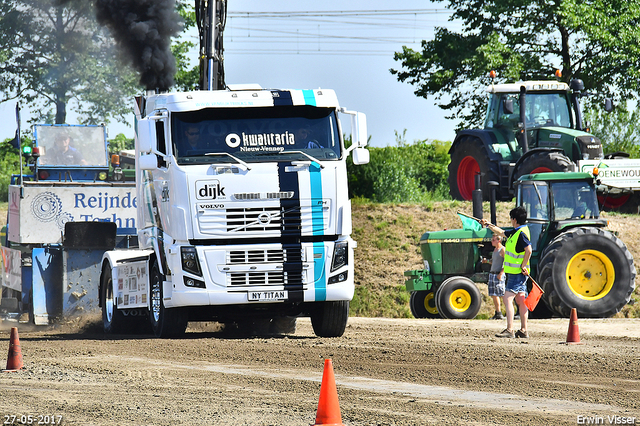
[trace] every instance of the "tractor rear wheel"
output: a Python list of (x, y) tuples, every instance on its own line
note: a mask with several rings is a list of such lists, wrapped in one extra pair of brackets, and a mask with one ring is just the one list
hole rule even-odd
[(446, 279), (439, 287), (435, 294), (436, 306), (438, 311), (443, 318), (450, 319), (473, 319), (478, 313), (481, 307), (482, 300), (482, 296), (474, 282), (465, 277), (457, 276)]
[(567, 172), (572, 170), (573, 164), (569, 158), (560, 152), (556, 151), (539, 151), (532, 154), (517, 165), (513, 173), (512, 178), (514, 182), (522, 176), (530, 174), (553, 172)]
[(599, 193), (597, 196), (600, 207), (601, 205), (601, 210), (608, 211), (617, 211), (623, 213), (629, 213), (636, 214), (640, 213), (640, 194), (636, 193), (631, 194), (625, 193), (612, 195)]
[(490, 189), (488, 181), (499, 181), (498, 164), (490, 162), (488, 150), (481, 141), (477, 138), (469, 136), (463, 136), (459, 141), (455, 142), (451, 149), (448, 181), (451, 195), (454, 199), (461, 200), (471, 200), (473, 191), (475, 188), (475, 177), (479, 172), (481, 176), (483, 195), (485, 200), (490, 200)]
[(609, 317), (620, 311), (629, 301), (635, 286), (636, 271), (631, 254), (623, 242), (611, 232), (593, 227), (582, 227), (571, 230), (556, 237), (543, 251), (539, 265), (539, 282), (545, 292), (543, 299), (549, 308), (563, 317), (569, 317), (572, 308), (576, 308), (578, 316), (601, 318)]
[(435, 299), (435, 295), (434, 291), (422, 290), (420, 291), (415, 291), (411, 292), (410, 303), (410, 308), (412, 313), (415, 318), (440, 318), (440, 315), (436, 306)]

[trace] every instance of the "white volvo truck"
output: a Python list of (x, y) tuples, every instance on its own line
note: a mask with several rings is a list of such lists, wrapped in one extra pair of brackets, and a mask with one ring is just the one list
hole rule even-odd
[[(347, 157), (352, 154), (354, 164), (366, 164), (369, 159), (365, 115), (341, 108), (333, 90), (264, 90), (254, 85), (220, 90), (152, 94), (136, 99), (136, 171), (138, 248), (107, 251), (102, 258), (100, 290), (104, 330), (115, 333), (129, 330), (133, 322), (148, 317), (156, 337), (166, 337), (184, 334), (188, 321), (205, 320), (226, 323), (260, 322), (272, 324), (283, 318), (310, 316), (316, 336), (335, 337), (344, 333), (354, 289), (354, 266), (351, 213), (347, 181)], [(340, 115), (350, 117), (352, 145), (345, 147)]]

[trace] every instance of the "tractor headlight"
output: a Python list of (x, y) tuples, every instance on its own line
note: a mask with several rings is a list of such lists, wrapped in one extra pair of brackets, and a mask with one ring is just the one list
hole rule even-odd
[(182, 269), (187, 272), (191, 273), (195, 275), (202, 276), (202, 274), (199, 262), (197, 255), (196, 248), (191, 246), (181, 247), (181, 255)]
[(332, 272), (348, 264), (348, 244), (345, 240), (341, 242), (337, 242), (334, 246), (332, 263), (331, 268), (331, 272)]

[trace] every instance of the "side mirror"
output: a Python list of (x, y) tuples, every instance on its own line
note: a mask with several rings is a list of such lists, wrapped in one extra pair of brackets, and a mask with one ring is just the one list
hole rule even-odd
[(505, 114), (510, 115), (514, 113), (514, 110), (513, 99), (508, 99), (508, 98), (503, 100), (503, 110)]
[(158, 168), (158, 157), (154, 154), (141, 154), (137, 160), (140, 170), (154, 170)]
[(370, 160), (370, 152), (365, 148), (359, 147), (361, 148), (355, 148), (353, 151), (353, 161), (354, 165), (361, 165), (368, 164)]
[(584, 85), (583, 80), (579, 79), (572, 79), (570, 82), (570, 88), (574, 91), (580, 91), (584, 90)]
[(604, 110), (607, 112), (611, 112), (613, 110), (613, 106), (612, 99), (610, 98), (605, 98)]
[(147, 119), (142, 119), (138, 121), (137, 126), (136, 138), (135, 141), (138, 152), (143, 153), (149, 153), (155, 150), (156, 133), (155, 126), (155, 120)]
[(355, 116), (356, 124), (355, 128), (357, 133), (357, 146), (362, 147), (366, 146), (368, 142), (367, 126), (366, 121), (366, 114), (359, 112)]

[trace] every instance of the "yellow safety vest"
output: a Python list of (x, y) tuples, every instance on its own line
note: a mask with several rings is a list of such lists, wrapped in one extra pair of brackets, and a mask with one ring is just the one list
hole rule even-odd
[[(520, 253), (516, 252), (516, 247), (519, 236), (521, 232), (524, 232), (526, 236), (530, 239), (530, 233), (529, 229), (525, 224), (509, 237), (505, 245), (504, 268), (504, 272), (510, 274), (522, 274), (522, 263), (525, 253), (524, 251)], [(525, 267), (529, 268), (529, 261)]]

